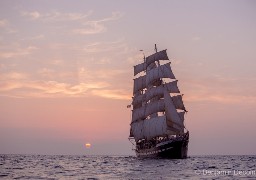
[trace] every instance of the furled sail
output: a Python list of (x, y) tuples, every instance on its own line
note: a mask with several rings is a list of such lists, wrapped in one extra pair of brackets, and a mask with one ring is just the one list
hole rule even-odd
[(141, 72), (146, 70), (149, 65), (154, 62), (160, 60), (169, 60), (167, 55), (166, 50), (162, 50), (164, 51), (157, 52), (147, 57), (145, 62), (142, 63), (135, 66), (134, 67), (134, 76)]
[(170, 64), (171, 63), (166, 63), (168, 64), (161, 65), (155, 68), (148, 71), (147, 70), (146, 79), (146, 86), (149, 86), (151, 83), (160, 78), (166, 78), (175, 79), (175, 77), (171, 69)]

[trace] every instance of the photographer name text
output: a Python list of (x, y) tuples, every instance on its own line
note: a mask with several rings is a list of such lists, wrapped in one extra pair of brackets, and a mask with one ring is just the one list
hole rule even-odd
[(208, 176), (255, 176), (256, 178), (256, 170), (212, 170), (202, 169), (200, 170), (195, 170), (195, 174), (199, 175)]

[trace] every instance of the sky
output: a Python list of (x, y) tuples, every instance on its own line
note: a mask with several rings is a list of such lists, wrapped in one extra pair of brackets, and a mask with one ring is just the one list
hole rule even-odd
[[(206, 0), (184, 1), (172, 0), (168, 1), (160, 0), (122, 1), (77, 0), (73, 1), (29, 0), (1, 0), (0, 5), (0, 154), (60, 154), (83, 155), (134, 155), (131, 144), (128, 140), (131, 117), (131, 110), (126, 107), (131, 101), (133, 85), (133, 66), (143, 61), (142, 49), (146, 55), (154, 54), (154, 44), (157, 44), (158, 50), (166, 49), (171, 62), (172, 69), (178, 81), (179, 88), (184, 95), (184, 103), (188, 112), (185, 117), (185, 125), (190, 132), (189, 155), (240, 155), (255, 154), (256, 150), (256, 118), (256, 10), (256, 2), (252, 0), (218, 0), (214, 1)], [(91, 147), (86, 149), (85, 143), (90, 143)]]

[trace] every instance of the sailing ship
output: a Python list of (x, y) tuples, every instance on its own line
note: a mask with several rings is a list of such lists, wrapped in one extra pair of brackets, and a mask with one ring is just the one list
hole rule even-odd
[(147, 57), (144, 56), (144, 62), (134, 66), (134, 77), (135, 75), (133, 90), (133, 96), (130, 108), (132, 104), (132, 118), (130, 126), (130, 133), (129, 140), (133, 143), (135, 152), (138, 157), (156, 157), (182, 159), (187, 158), (189, 135), (189, 131), (185, 128), (184, 121), (184, 117), (187, 112), (182, 99), (183, 95), (180, 91), (177, 85), (177, 80), (173, 73), (170, 65), (171, 63), (167, 55), (167, 50), (157, 51), (157, 48), (155, 44), (155, 53)]

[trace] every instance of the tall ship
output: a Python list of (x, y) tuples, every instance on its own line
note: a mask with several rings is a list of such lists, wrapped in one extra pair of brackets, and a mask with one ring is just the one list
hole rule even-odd
[(144, 62), (134, 66), (134, 75), (135, 77), (134, 82), (132, 103), (128, 106), (132, 108), (132, 115), (131, 119), (129, 140), (133, 143), (135, 152), (138, 157), (154, 157), (178, 159), (187, 158), (189, 135), (189, 131), (185, 128), (184, 121), (184, 117), (187, 112), (182, 99), (183, 95), (180, 91), (177, 85), (177, 80), (174, 75), (171, 68), (171, 63), (167, 54), (167, 50), (157, 51), (157, 48), (155, 44), (155, 53), (147, 57), (144, 56)]

